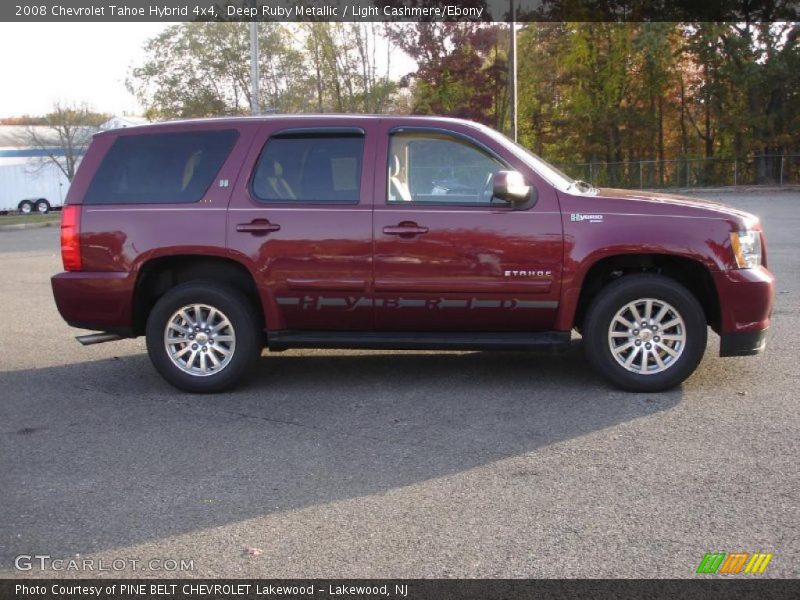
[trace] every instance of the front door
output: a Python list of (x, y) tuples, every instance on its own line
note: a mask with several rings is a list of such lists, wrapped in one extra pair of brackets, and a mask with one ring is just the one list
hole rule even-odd
[(283, 121), (263, 125), (245, 164), (253, 167), (241, 174), (233, 194), (228, 213), (227, 238), (229, 249), (256, 274), (256, 281), (265, 309), (268, 330), (372, 330), (372, 306), (369, 291), (372, 275), (372, 235), (371, 192), (373, 188), (373, 170), (365, 165), (364, 156), (372, 158), (375, 135), (373, 122), (337, 119), (334, 126), (310, 127), (308, 119), (295, 122)]
[[(562, 255), (562, 226), (556, 193), (512, 156), (504, 156), (502, 148), (470, 129), (394, 128), (389, 124), (383, 126), (378, 157), (376, 180), (374, 219), (375, 255), (374, 293), (376, 329), (387, 331), (538, 331), (552, 329), (559, 295)], [(499, 170), (518, 170), (537, 188), (528, 205), (515, 206), (492, 197), (492, 175)]]

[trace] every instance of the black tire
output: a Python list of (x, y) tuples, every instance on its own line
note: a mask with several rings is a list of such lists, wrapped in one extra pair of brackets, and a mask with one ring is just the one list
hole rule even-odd
[(34, 203), (28, 200), (24, 200), (19, 203), (18, 207), (18, 211), (22, 214), (31, 214), (34, 210)]
[(35, 209), (37, 213), (42, 214), (46, 214), (50, 212), (51, 208), (49, 202), (45, 199), (39, 199), (35, 204)]
[[(147, 350), (154, 367), (164, 379), (177, 388), (191, 393), (212, 393), (230, 389), (239, 383), (252, 369), (261, 353), (262, 345), (261, 321), (253, 305), (244, 294), (232, 287), (205, 281), (192, 281), (174, 287), (158, 300), (149, 315), (146, 327)], [(165, 331), (172, 317), (180, 308), (199, 303), (212, 307), (223, 313), (232, 326), (235, 336), (235, 346), (229, 362), (218, 372), (206, 375), (194, 375), (179, 368), (172, 360), (165, 344)]]
[[(652, 274), (636, 274), (622, 277), (603, 288), (593, 301), (587, 313), (583, 328), (584, 348), (588, 360), (595, 370), (619, 388), (634, 392), (658, 392), (672, 388), (680, 384), (694, 372), (705, 351), (707, 339), (707, 326), (703, 309), (692, 293), (681, 284), (668, 277)], [(639, 364), (645, 363), (647, 369), (657, 370), (654, 354), (655, 340), (662, 341), (658, 338), (653, 338), (646, 344), (637, 336), (612, 341), (611, 325), (614, 318), (625, 306), (640, 299), (653, 299), (670, 305), (682, 320), (685, 332), (685, 342), (681, 342), (682, 350), (675, 359), (661, 351), (659, 359), (670, 362), (663, 371), (648, 373), (630, 370), (618, 361), (611, 349), (612, 344), (624, 344), (631, 340), (639, 347)], [(650, 356), (643, 358), (644, 352), (643, 345), (647, 345)], [(636, 368), (635, 358), (630, 368)], [(660, 334), (666, 338), (670, 332)], [(661, 342), (669, 345), (678, 342)], [(646, 332), (647, 336), (659, 334)], [(623, 351), (621, 360), (627, 356)]]

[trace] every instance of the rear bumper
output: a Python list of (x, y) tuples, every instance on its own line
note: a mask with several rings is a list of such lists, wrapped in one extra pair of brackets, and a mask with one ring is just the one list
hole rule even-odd
[(124, 336), (130, 335), (133, 331), (132, 308), (134, 277), (127, 272), (63, 272), (52, 277), (51, 281), (55, 302), (59, 312), (66, 322), (73, 327), (117, 333)]

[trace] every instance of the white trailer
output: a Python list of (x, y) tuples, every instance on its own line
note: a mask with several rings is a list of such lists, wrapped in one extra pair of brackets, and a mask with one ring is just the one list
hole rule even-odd
[(52, 209), (61, 207), (69, 186), (69, 181), (58, 167), (51, 162), (36, 158), (20, 157), (0, 157), (0, 212), (17, 211), (24, 213), (37, 212), (46, 213)]

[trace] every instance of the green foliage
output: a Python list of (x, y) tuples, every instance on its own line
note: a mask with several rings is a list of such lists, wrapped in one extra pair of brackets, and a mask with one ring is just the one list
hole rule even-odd
[[(267, 112), (335, 111), (340, 112), (382, 112), (388, 105), (395, 86), (387, 77), (378, 75), (375, 55), (379, 24), (308, 23), (303, 26), (266, 22), (258, 24), (260, 106)], [(152, 119), (233, 115), (249, 113), (251, 102), (249, 24), (234, 22), (218, 23), (184, 23), (170, 27), (146, 44), (146, 61), (131, 70), (127, 85), (147, 109), (147, 116)]]
[(387, 73), (378, 73), (377, 53), (383, 27), (378, 24), (354, 24), (313, 22), (305, 25), (305, 52), (311, 86), (314, 93), (313, 108), (319, 112), (352, 112), (383, 113), (390, 107), (392, 96), (396, 88), (395, 83), (389, 80)]
[[(145, 49), (147, 58), (144, 64), (132, 69), (127, 85), (146, 107), (148, 118), (198, 117), (243, 114), (250, 109), (249, 31), (246, 23), (226, 23), (183, 23), (170, 27), (147, 43)], [(303, 75), (302, 54), (293, 47), (287, 31), (280, 25), (272, 23), (260, 23), (259, 32), (262, 104), (280, 110), (290, 110), (297, 107), (303, 91), (297, 89), (295, 82)]]
[[(519, 141), (557, 163), (660, 161), (683, 157), (751, 156), (800, 151), (800, 23), (631, 23), (585, 22), (580, 23), (532, 23), (522, 26), (518, 35)], [(419, 22), (385, 25), (308, 22), (304, 24), (259, 23), (261, 106), (275, 112), (408, 112), (468, 117), (506, 131), (509, 127), (508, 57), (510, 29), (504, 24)], [(249, 113), (250, 87), (248, 23), (184, 23), (169, 28), (148, 43), (146, 61), (132, 70), (128, 82), (153, 118), (190, 117)], [(417, 70), (396, 81), (389, 80), (388, 69), (395, 47), (417, 61)], [(765, 160), (759, 167), (759, 179), (769, 180), (775, 168)], [(622, 176), (610, 170), (610, 182)]]
[[(797, 45), (800, 25), (792, 23), (735, 24), (725, 23), (682, 24), (678, 23), (559, 23), (545, 24), (531, 23), (519, 34), (520, 142), (559, 163), (620, 162), (668, 159), (691, 156), (738, 156), (797, 152), (800, 145), (800, 94), (800, 50)], [(758, 179), (766, 181), (773, 177), (774, 165), (764, 162)]]
[(508, 101), (507, 78), (508, 38), (502, 36), (503, 26), (472, 23), (451, 23), (420, 22), (412, 24), (395, 25), (388, 28), (388, 36), (397, 46), (417, 62), (418, 70), (404, 78), (400, 83), (413, 89), (412, 112), (438, 114), (475, 120), (502, 129), (505, 125)]

